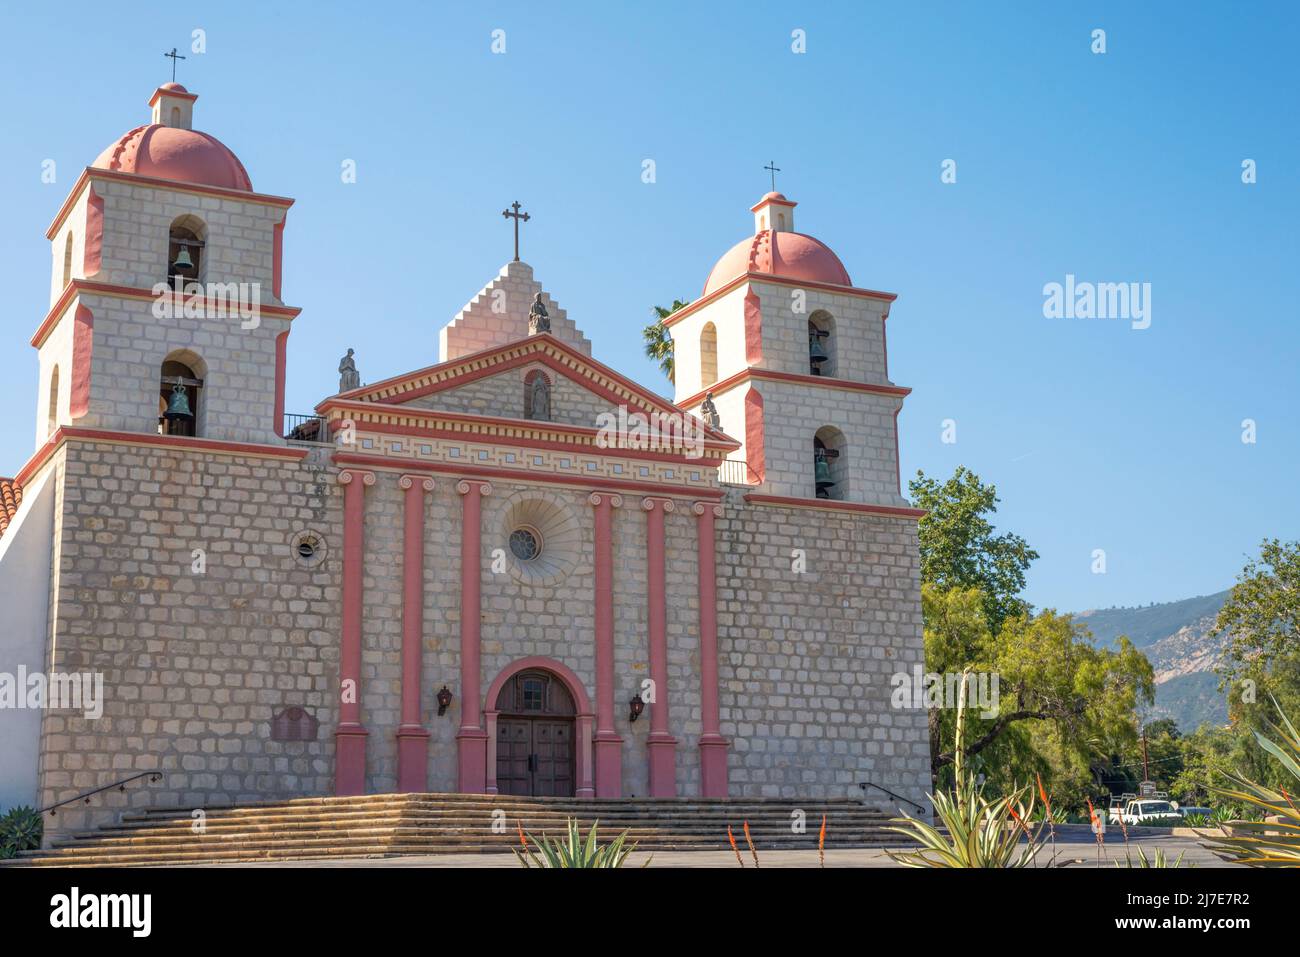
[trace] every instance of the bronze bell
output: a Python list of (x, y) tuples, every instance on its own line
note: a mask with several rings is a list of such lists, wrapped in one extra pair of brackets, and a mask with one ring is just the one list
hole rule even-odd
[(165, 415), (169, 419), (189, 419), (193, 417), (188, 398), (186, 387), (179, 382), (174, 385)]
[(175, 261), (173, 264), (173, 269), (177, 270), (193, 268), (194, 264), (189, 254), (187, 246), (182, 245)]
[(820, 366), (829, 360), (829, 356), (822, 345), (821, 339), (827, 334), (813, 330), (809, 335), (809, 355), (812, 374), (821, 374)]
[(829, 498), (830, 489), (834, 487), (836, 483), (831, 479), (831, 475), (828, 456), (838, 456), (838, 453), (819, 448), (815, 452), (815, 482), (817, 498)]

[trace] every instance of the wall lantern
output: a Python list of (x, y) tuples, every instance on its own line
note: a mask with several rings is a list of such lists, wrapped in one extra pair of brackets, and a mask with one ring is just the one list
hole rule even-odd
[(630, 712), (629, 713), (629, 722), (635, 722), (644, 710), (645, 704), (644, 699), (639, 695), (634, 695), (629, 703)]
[(443, 716), (453, 700), (453, 695), (445, 684), (436, 695), (438, 707), (437, 716)]

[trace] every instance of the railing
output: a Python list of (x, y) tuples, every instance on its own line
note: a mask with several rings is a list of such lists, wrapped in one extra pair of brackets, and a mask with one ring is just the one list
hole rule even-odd
[(926, 810), (921, 804), (901, 796), (873, 782), (862, 782), (857, 785), (863, 790), (863, 798), (866, 799), (866, 795), (867, 789), (873, 787), (900, 802), (906, 803), (917, 809), (919, 813), (925, 814)]
[(283, 432), (285, 440), (332, 444), (332, 436), (327, 418), (316, 415), (306, 415), (285, 413), (284, 418), (284, 428)]
[(749, 471), (747, 463), (741, 460), (725, 460), (719, 464), (718, 479), (720, 483), (734, 485), (752, 485), (749, 476)]
[(42, 815), (48, 812), (53, 818), (56, 814), (58, 808), (81, 801), (86, 804), (90, 804), (90, 799), (96, 794), (116, 788), (120, 791), (125, 791), (126, 785), (141, 778), (148, 777), (151, 784), (161, 780), (162, 774), (156, 771), (145, 771), (103, 786), (83, 792), (73, 797), (42, 808), (37, 812)]

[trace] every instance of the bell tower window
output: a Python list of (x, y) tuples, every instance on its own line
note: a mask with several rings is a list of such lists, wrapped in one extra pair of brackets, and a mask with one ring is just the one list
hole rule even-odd
[(830, 313), (819, 309), (808, 318), (808, 343), (810, 374), (820, 376), (837, 376), (836, 350), (837, 345), (834, 333), (834, 320)]
[(63, 278), (62, 285), (65, 289), (70, 282), (72, 277), (73, 251), (73, 236), (71, 232), (66, 235), (63, 264)]
[(170, 227), (167, 264), (168, 283), (174, 283), (178, 276), (183, 281), (203, 281), (205, 274), (204, 250), (207, 230), (203, 222), (194, 215), (185, 215), (175, 220)]
[(818, 430), (813, 439), (813, 462), (815, 497), (821, 499), (846, 500), (849, 492), (847, 446), (843, 433), (830, 425)]
[(704, 326), (700, 336), (700, 348), (699, 352), (700, 360), (701, 380), (700, 385), (702, 389), (717, 382), (718, 372), (717, 345), (717, 332), (716, 327), (712, 322), (708, 322)]
[(52, 371), (49, 383), (46, 436), (52, 435), (58, 425), (59, 369), (56, 364)]
[(202, 434), (203, 414), (202, 392), (204, 383), (202, 376), (204, 372), (202, 361), (191, 353), (180, 353), (172, 356), (163, 362), (160, 375), (158, 432), (163, 435), (180, 436), (198, 436)]

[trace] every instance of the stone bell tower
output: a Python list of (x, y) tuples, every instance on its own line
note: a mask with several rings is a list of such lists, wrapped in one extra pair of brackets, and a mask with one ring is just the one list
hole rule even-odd
[(51, 308), (31, 342), (39, 351), (40, 369), (36, 440), (38, 448), (62, 425), (232, 441), (277, 442), (282, 428), (285, 348), (291, 321), (298, 311), (281, 302), (283, 231), (290, 199), (255, 192), (244, 166), (217, 138), (192, 128), (196, 96), (174, 81), (158, 88), (149, 99), (151, 121), (120, 136), (81, 175), (47, 233), (52, 249)]
[(711, 392), (724, 431), (744, 443), (723, 470), (723, 481), (754, 486), (753, 494), (895, 507), (906, 505), (900, 491), (896, 419), (908, 390), (889, 382), (886, 357), (885, 322), (896, 295), (855, 287), (839, 257), (824, 243), (794, 229), (795, 201), (771, 191), (751, 207), (755, 231), (724, 254), (711, 271), (700, 298), (665, 320), (674, 341), (676, 404), (696, 412)]

